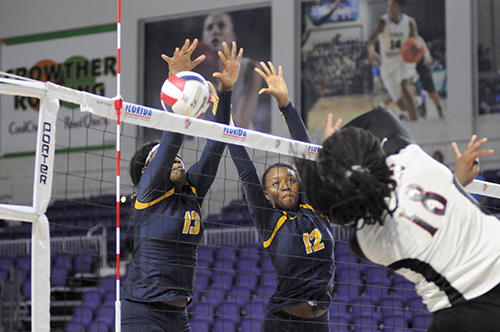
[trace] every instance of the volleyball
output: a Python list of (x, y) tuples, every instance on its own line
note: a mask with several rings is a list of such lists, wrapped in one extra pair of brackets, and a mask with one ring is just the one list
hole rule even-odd
[(163, 108), (167, 111), (186, 116), (199, 118), (205, 113), (209, 105), (211, 92), (208, 84), (204, 77), (195, 72), (189, 71), (183, 71), (169, 77), (163, 84), (161, 88), (161, 101)]
[(415, 63), (419, 62), (422, 58), (425, 52), (425, 47), (423, 43), (419, 40), (415, 38), (409, 38), (403, 45), (402, 49), (401, 50), (401, 54), (404, 61), (410, 63)]

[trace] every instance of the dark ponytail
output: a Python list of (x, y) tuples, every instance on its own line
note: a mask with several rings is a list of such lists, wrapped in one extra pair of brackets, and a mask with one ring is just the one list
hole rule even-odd
[(325, 141), (316, 161), (297, 161), (303, 189), (311, 205), (320, 213), (329, 217), (331, 222), (341, 225), (350, 225), (361, 219), (367, 224), (383, 223), (386, 212), (392, 213), (388, 206), (388, 200), (397, 183), (391, 178), (392, 173), (385, 162), (386, 156), (381, 147), (379, 139), (366, 130), (354, 127), (346, 127), (336, 132)]

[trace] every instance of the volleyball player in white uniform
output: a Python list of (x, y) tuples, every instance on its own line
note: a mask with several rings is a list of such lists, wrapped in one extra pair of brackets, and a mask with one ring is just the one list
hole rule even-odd
[[(427, 330), (431, 332), (440, 331), (500, 331), (500, 221), (470, 196), (461, 185), (469, 184), (478, 172), (476, 159), (493, 151), (477, 149), (487, 140), (476, 141), (474, 136), (463, 156), (458, 158), (455, 176), (448, 168), (432, 158), (414, 143), (407, 131), (388, 109), (378, 108), (360, 116), (326, 139), (315, 163), (303, 162), (299, 168), (307, 197), (316, 211), (329, 217), (332, 222), (352, 227), (351, 250), (361, 258), (391, 269), (412, 281), (428, 310), (433, 313), (433, 322)], [(380, 142), (387, 139), (382, 149)]]
[[(404, 61), (401, 55), (401, 49), (405, 42), (411, 37), (415, 38), (417, 35), (417, 26), (415, 20), (402, 12), (407, 0), (388, 0), (388, 12), (380, 17), (371, 36), (367, 47), (370, 60), (373, 65), (380, 65), (381, 76), (384, 84), (392, 100), (397, 104), (400, 109), (408, 111), (409, 116), (411, 120), (418, 120), (418, 115), (417, 108), (413, 98), (411, 89), (412, 81), (417, 75), (415, 63), (408, 63)], [(375, 52), (375, 46), (378, 40), (380, 53)]]

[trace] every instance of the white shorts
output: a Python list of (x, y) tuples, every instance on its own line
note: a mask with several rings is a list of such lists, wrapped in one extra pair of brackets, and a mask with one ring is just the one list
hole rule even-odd
[(418, 77), (416, 70), (416, 64), (403, 62), (401, 58), (401, 60), (396, 67), (393, 65), (389, 68), (382, 63), (380, 69), (381, 75), (384, 85), (390, 96), (394, 102), (398, 102), (403, 96), (401, 85), (401, 81), (408, 79), (413, 80)]

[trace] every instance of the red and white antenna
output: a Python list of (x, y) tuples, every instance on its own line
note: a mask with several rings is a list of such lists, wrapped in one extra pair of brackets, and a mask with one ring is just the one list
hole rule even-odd
[(117, 7), (117, 93), (115, 99), (115, 107), (117, 116), (116, 139), (116, 158), (117, 162), (116, 169), (116, 242), (116, 289), (115, 312), (115, 331), (120, 332), (121, 330), (121, 313), (120, 290), (120, 198), (120, 157), (121, 153), (120, 138), (121, 129), (120, 118), (123, 102), (121, 95), (121, 0), (118, 0)]

